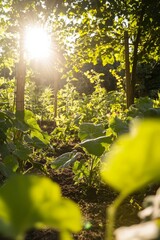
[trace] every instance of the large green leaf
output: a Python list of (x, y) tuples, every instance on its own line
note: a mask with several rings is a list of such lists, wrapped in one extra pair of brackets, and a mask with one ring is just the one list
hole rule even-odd
[(71, 151), (73, 152), (68, 152), (61, 155), (54, 160), (51, 164), (51, 166), (53, 169), (64, 168), (69, 166), (75, 162), (81, 154), (81, 153), (76, 151), (76, 150)]
[(3, 162), (0, 161), (0, 171), (2, 174), (3, 175), (8, 178), (10, 176), (15, 173), (19, 166), (19, 164), (16, 157), (13, 155), (10, 154), (6, 156), (3, 160)]
[(17, 119), (15, 119), (14, 124), (15, 127), (19, 130), (23, 132), (25, 132), (29, 130), (29, 126), (25, 123), (24, 122)]
[(150, 182), (160, 180), (160, 120), (147, 119), (149, 120), (137, 121), (133, 123), (130, 133), (124, 135), (119, 138), (112, 147), (112, 150), (106, 156), (103, 164), (101, 170), (101, 174), (102, 178), (105, 182), (113, 187), (117, 190), (124, 194), (128, 194), (143, 187)]
[(110, 119), (109, 124), (110, 128), (117, 134), (115, 135), (120, 135), (124, 133), (128, 132), (128, 124), (124, 121), (118, 118), (119, 117), (115, 117)]
[(28, 156), (32, 153), (32, 149), (31, 149), (27, 146), (20, 143), (17, 143), (14, 151), (13, 152), (14, 156), (15, 156), (19, 159), (25, 161), (30, 157)]
[(110, 145), (112, 141), (112, 137), (110, 136), (102, 136), (100, 137), (86, 140), (80, 143), (80, 145), (86, 149), (88, 153), (99, 157), (100, 156), (102, 155), (105, 150), (105, 147), (106, 143)]
[(0, 190), (0, 233), (6, 236), (14, 238), (18, 236), (23, 236), (25, 232), (29, 229), (34, 227), (41, 228), (46, 227), (55, 228), (61, 231), (67, 231), (76, 232), (80, 230), (82, 222), (80, 211), (77, 205), (69, 199), (65, 199), (61, 197), (61, 192), (59, 186), (46, 177), (16, 175), (11, 177)]
[(102, 136), (106, 135), (105, 134), (105, 130), (102, 124), (96, 124), (98, 125), (91, 123), (84, 123), (80, 125), (79, 136), (80, 140), (83, 141), (83, 140), (96, 138)]
[(33, 145), (35, 145), (37, 147), (43, 147), (48, 144), (49, 144), (50, 140), (50, 136), (46, 133), (43, 132), (43, 133), (36, 130), (32, 131), (31, 132), (31, 136), (33, 140)]
[(38, 124), (34, 115), (31, 111), (27, 110), (25, 110), (24, 121), (27, 125), (29, 125), (31, 129), (35, 129), (36, 130), (41, 131), (41, 130)]
[(45, 132), (42, 132), (42, 131), (38, 124), (34, 115), (31, 111), (27, 110), (25, 110), (24, 122), (29, 126), (31, 132), (31, 136), (33, 140), (33, 145), (34, 143), (36, 147), (44, 147), (44, 145), (49, 144), (50, 140), (50, 136)]

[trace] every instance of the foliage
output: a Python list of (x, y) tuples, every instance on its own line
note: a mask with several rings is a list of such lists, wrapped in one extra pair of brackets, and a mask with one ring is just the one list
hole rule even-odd
[(0, 79), (0, 103), (1, 109), (13, 111), (15, 106), (14, 105), (15, 100), (14, 99), (15, 95), (14, 97), (14, 90), (15, 92), (14, 87), (15, 81), (14, 79), (10, 79), (12, 80), (2, 77)]
[(86, 140), (82, 142), (81, 143), (80, 145), (87, 150), (88, 153), (94, 155), (98, 157), (102, 155), (105, 149), (103, 145), (101, 144), (108, 143), (108, 144), (112, 142), (111, 141), (110, 137), (102, 136), (103, 137), (99, 137), (95, 139), (92, 139)]
[(59, 91), (58, 96), (58, 110), (56, 119), (56, 123), (57, 127), (53, 132), (53, 139), (55, 136), (57, 140), (59, 139), (64, 142), (68, 142), (73, 141), (76, 135), (78, 128), (78, 123), (80, 119), (80, 116), (79, 105), (82, 100), (79, 97), (79, 95), (75, 88), (71, 83), (67, 83), (64, 87), (64, 88)]
[(38, 149), (44, 148), (49, 142), (49, 136), (41, 130), (36, 121), (35, 117), (32, 112), (28, 111), (25, 112), (25, 117), (24, 122), (17, 118), (15, 116), (12, 112), (2, 111), (0, 113), (0, 134), (1, 132), (0, 141), (1, 145), (0, 146), (0, 158), (1, 156), (0, 170), (3, 175), (7, 177), (17, 171), (21, 171), (24, 172), (26, 167), (27, 162), (30, 162), (32, 167), (34, 164), (34, 159), (31, 158), (35, 148)]
[(75, 178), (74, 178), (76, 183), (85, 182), (88, 187), (95, 186), (97, 187), (99, 184), (99, 173), (100, 157), (104, 152), (108, 150), (110, 145), (112, 142), (112, 135), (108, 136), (106, 136), (105, 130), (103, 124), (84, 123), (80, 125), (79, 133), (79, 137), (81, 141), (79, 145), (82, 147), (86, 154), (86, 156), (83, 154), (80, 160), (75, 162), (73, 167), (73, 171), (75, 174)]
[(111, 151), (103, 158), (104, 162), (101, 169), (101, 174), (103, 181), (111, 186), (121, 193), (120, 195), (110, 207), (109, 209), (109, 213), (111, 224), (108, 229), (108, 239), (112, 239), (112, 230), (115, 212), (120, 203), (130, 194), (139, 189), (153, 182), (159, 181), (159, 162), (160, 158), (159, 155), (160, 127), (160, 123), (159, 119), (147, 119), (142, 121), (135, 120), (132, 125), (130, 133), (122, 135), (123, 136), (119, 137), (112, 147)]
[(68, 152), (61, 155), (54, 160), (53, 161), (51, 164), (51, 167), (54, 169), (65, 168), (74, 164), (74, 163), (78, 158), (81, 154), (81, 153), (76, 151), (76, 150), (71, 151), (73, 152)]
[[(55, 183), (45, 177), (15, 175), (8, 180), (0, 189), (0, 215), (1, 219), (0, 224), (0, 231), (4, 236), (11, 237), (18, 240), (23, 239), (25, 235), (26, 231), (32, 228), (52, 228), (56, 229), (60, 231), (62, 236), (68, 235), (68, 239), (72, 239), (70, 232), (77, 232), (81, 230), (82, 220), (80, 210), (76, 204), (70, 200), (62, 197), (61, 194), (60, 187)], [(62, 240), (66, 239), (65, 237), (61, 237)]]
[(136, 99), (135, 104), (130, 107), (128, 111), (128, 116), (132, 117), (136, 117), (137, 116), (142, 117), (144, 116), (146, 111), (151, 108), (153, 108), (153, 100), (147, 97), (143, 97), (143, 98)]
[(83, 123), (80, 125), (79, 132), (79, 137), (81, 141), (88, 139), (91, 139), (102, 136), (103, 135), (105, 135), (105, 130), (103, 125), (101, 124), (84, 123)]
[(92, 78), (92, 74), (90, 77), (90, 81), (94, 81), (94, 87), (95, 89), (92, 94), (87, 95), (85, 94), (80, 95), (69, 79), (68, 82), (58, 93), (58, 108), (56, 121), (57, 127), (53, 132), (53, 137), (56, 136), (56, 138), (65, 141), (63, 142), (73, 141), (73, 139), (78, 137), (78, 133), (79, 127), (82, 122), (87, 122), (89, 121), (95, 123), (100, 123), (104, 122), (104, 125), (107, 120), (106, 116), (107, 112), (107, 106), (109, 112), (109, 103), (107, 103), (107, 94), (104, 88), (100, 87), (100, 82), (99, 76), (95, 75), (96, 81)]
[[(26, 59), (27, 75), (25, 100), (26, 108), (32, 110), (39, 120), (52, 120), (56, 121), (56, 127), (51, 134), (51, 145), (60, 147), (64, 144), (81, 142), (82, 153), (71, 151), (55, 159), (51, 164), (52, 168), (57, 169), (72, 164), (76, 182), (85, 182), (91, 186), (95, 185), (99, 175), (99, 166), (102, 155), (106, 161), (105, 169), (107, 173), (103, 178), (121, 192), (120, 198), (115, 202), (115, 206), (119, 205), (123, 198), (131, 192), (145, 185), (158, 170), (156, 163), (156, 154), (151, 155), (154, 150), (158, 155), (158, 143), (159, 138), (157, 134), (158, 124), (152, 120), (133, 128), (131, 133), (126, 134), (129, 130), (128, 125), (132, 118), (159, 117), (159, 99), (153, 101), (148, 98), (135, 99), (135, 103), (126, 111), (126, 99), (125, 95), (126, 87), (124, 72), (125, 68), (124, 55), (124, 32), (127, 31), (129, 35), (130, 64), (132, 95), (134, 99), (137, 80), (136, 74), (138, 65), (158, 62), (160, 54), (159, 25), (160, 14), (157, 10), (160, 6), (159, 0), (155, 0), (154, 4), (148, 0), (131, 0), (93, 1), (89, 0), (69, 1), (53, 1), (49, 0), (33, 1), (9, 0), (11, 1), (0, 1), (0, 12), (1, 16), (0, 23), (0, 60), (0, 102), (2, 106), (0, 114), (0, 156), (1, 160), (0, 167), (1, 173), (7, 177), (16, 172), (25, 173), (27, 163), (34, 167), (36, 163), (35, 159), (43, 147), (47, 146), (50, 140), (49, 136), (41, 130), (36, 121), (35, 117), (30, 111), (26, 111), (24, 122), (7, 110), (14, 111), (14, 86), (18, 57), (20, 49), (19, 39), (23, 37), (26, 27), (36, 24), (44, 26), (51, 35), (53, 44), (52, 55), (55, 50), (55, 56), (46, 64), (38, 62), (33, 62)], [(109, 77), (100, 69), (93, 68), (85, 70), (85, 64), (91, 64), (106, 67), (111, 75), (117, 79), (117, 91), (108, 92), (102, 86), (103, 80), (108, 81)], [(74, 72), (79, 72), (80, 68), (91, 84), (93, 91), (87, 94), (78, 92), (74, 85), (73, 80), (82, 83), (81, 77), (74, 79)], [(46, 87), (43, 92), (39, 88), (39, 82), (35, 84), (31, 81), (33, 77), (30, 70), (38, 72), (34, 76), (42, 75), (54, 82), (54, 88)], [(58, 101), (57, 118), (53, 119), (55, 109), (52, 102), (56, 102), (56, 86), (61, 74), (66, 81), (66, 85), (57, 92)], [(116, 139), (116, 143), (110, 153), (110, 147)], [(149, 156), (153, 158), (152, 167)], [(4, 72), (9, 70), (8, 77)], [(152, 142), (152, 134), (155, 136)], [(148, 126), (153, 123), (153, 127)], [(128, 172), (127, 178), (124, 176)], [(135, 165), (140, 166), (136, 169)], [(41, 166), (42, 170), (46, 167)], [(103, 156), (106, 151), (107, 155)]]
[[(114, 136), (106, 136), (104, 127), (102, 124), (84, 123), (80, 125), (78, 136), (79, 136), (80, 140), (82, 140), (80, 144), (77, 144), (84, 150), (82, 151), (73, 150), (72, 152), (68, 152), (63, 154), (56, 158), (51, 162), (51, 166), (54, 170), (55, 169), (65, 168), (72, 165), (72, 169), (75, 175), (74, 179), (76, 184), (78, 184), (84, 182), (89, 187), (94, 185), (94, 186), (98, 185), (99, 181), (99, 167), (100, 159), (99, 157), (103, 154), (105, 150), (109, 149), (109, 147), (113, 140), (112, 137)], [(84, 153), (85, 150), (85, 155)]]
[(131, 80), (131, 94), (135, 94), (137, 63), (148, 62), (152, 60), (159, 61), (159, 38), (157, 37), (159, 33), (159, 15), (156, 11), (159, 7), (159, 1), (156, 0), (154, 5), (149, 1), (135, 1), (131, 0), (121, 1), (122, 0), (114, 1), (99, 1), (96, 3), (92, 3), (86, 0), (87, 1), (75, 1), (68, 10), (68, 15), (74, 27), (75, 43), (74, 53), (72, 56), (72, 60), (68, 63), (76, 69), (77, 69), (87, 62), (88, 63), (92, 62), (95, 65), (101, 61), (102, 66), (117, 63), (117, 62), (121, 64), (117, 68), (125, 69), (124, 62), (124, 32), (128, 30), (129, 36), (130, 50), (130, 54), (129, 58), (130, 62)]

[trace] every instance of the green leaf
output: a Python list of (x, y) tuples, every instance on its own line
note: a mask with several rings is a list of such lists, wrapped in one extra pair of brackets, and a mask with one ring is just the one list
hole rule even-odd
[(19, 143), (15, 145), (17, 146), (16, 147), (14, 151), (13, 150), (13, 154), (21, 160), (25, 161), (30, 157), (28, 156), (32, 153), (32, 149), (29, 148), (29, 147)]
[(69, 199), (65, 199), (61, 197), (61, 192), (59, 186), (46, 177), (30, 176), (15, 175), (10, 178), (0, 190), (0, 233), (8, 237), (16, 238), (18, 236), (24, 236), (25, 232), (31, 228), (35, 227), (40, 228), (46, 227), (59, 229), (57, 230), (61, 231), (69, 231), (76, 232), (80, 230), (82, 222), (80, 210), (76, 204)]
[(112, 147), (111, 151), (105, 156), (103, 166), (102, 164), (101, 173), (102, 179), (108, 184), (123, 194), (129, 194), (145, 186), (149, 183), (160, 180), (160, 156), (159, 152), (160, 134), (160, 120), (156, 119), (150, 119), (142, 121), (135, 121), (131, 129), (130, 133), (121, 136), (115, 143)]
[(7, 136), (0, 128), (0, 141), (2, 144), (5, 140), (6, 142)]
[(84, 123), (80, 125), (79, 136), (79, 137), (81, 141), (83, 140), (96, 138), (102, 136), (106, 135), (105, 134), (105, 130), (102, 124), (96, 124), (98, 125), (91, 123)]
[(34, 115), (31, 111), (27, 110), (25, 110), (25, 115), (24, 120), (26, 124), (30, 127), (31, 132), (31, 136), (33, 139), (33, 144), (35, 144), (37, 148), (38, 147), (44, 147), (44, 145), (49, 144), (50, 140), (50, 136), (47, 133), (43, 132), (42, 131), (39, 126), (36, 120)]
[(19, 166), (19, 164), (15, 156), (11, 155), (7, 155), (3, 160), (3, 162), (0, 162), (0, 171), (2, 174), (3, 175), (8, 178), (9, 177), (13, 174), (15, 173)]
[(24, 121), (27, 125), (29, 125), (30, 128), (33, 129), (37, 130), (41, 132), (41, 130), (38, 124), (34, 115), (31, 111), (27, 110), (25, 110)]
[(81, 154), (81, 153), (76, 151), (75, 149), (74, 151), (65, 153), (55, 159), (51, 164), (51, 166), (53, 169), (64, 168), (69, 166), (75, 162)]
[(115, 118), (111, 118), (109, 122), (109, 125), (112, 130), (118, 135), (128, 132), (129, 128), (127, 123), (126, 122), (122, 120), (117, 117), (113, 117)]
[(10, 148), (10, 142), (9, 144), (7, 143), (3, 144), (0, 144), (0, 151), (2, 158), (2, 159), (6, 157), (5, 156), (9, 155), (12, 148)]
[(7, 170), (7, 172), (8, 176), (6, 177), (8, 177), (15, 172), (16, 172), (17, 168), (18, 170), (19, 164), (15, 156), (11, 155), (9, 155), (5, 157), (3, 161), (3, 163), (4, 163)]
[(80, 145), (86, 149), (88, 153), (99, 157), (100, 156), (104, 153), (105, 149), (105, 146), (104, 145), (108, 144), (110, 145), (112, 141), (112, 137), (110, 136), (102, 136), (100, 137), (86, 140), (80, 143)]
[(43, 146), (49, 144), (50, 140), (50, 136), (46, 133), (42, 133), (36, 130), (35, 130), (31, 132), (31, 136), (33, 140), (33, 144), (35, 144), (35, 146), (40, 147), (45, 147)]
[(23, 132), (25, 132), (29, 130), (29, 126), (25, 123), (21, 121), (16, 119), (14, 123), (14, 126), (19, 130)]
[(150, 117), (151, 118), (152, 117), (157, 118), (155, 117), (159, 118), (160, 116), (160, 108), (151, 108), (147, 109), (144, 113), (145, 118), (146, 117)]

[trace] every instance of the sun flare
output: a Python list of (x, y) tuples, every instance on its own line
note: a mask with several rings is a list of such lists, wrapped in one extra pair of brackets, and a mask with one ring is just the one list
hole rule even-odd
[(49, 57), (50, 53), (50, 49), (51, 45), (50, 37), (49, 36), (45, 30), (45, 29), (38, 27), (31, 27), (33, 28), (28, 28), (25, 33), (25, 37), (24, 42), (25, 48), (27, 55), (30, 59), (36, 58), (37, 59), (43, 59)]

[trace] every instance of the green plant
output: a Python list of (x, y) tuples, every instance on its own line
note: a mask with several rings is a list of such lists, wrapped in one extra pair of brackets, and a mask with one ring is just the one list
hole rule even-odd
[[(72, 79), (68, 79), (66, 85), (58, 93), (58, 109), (56, 121), (57, 128), (53, 131), (52, 135), (53, 139), (55, 137), (63, 142), (70, 142), (78, 139), (78, 133), (80, 124), (84, 122), (91, 122), (97, 124), (103, 123), (106, 124), (107, 122), (107, 113), (110, 109), (110, 104), (108, 94), (105, 89), (101, 87), (102, 80), (100, 79), (101, 75), (92, 70), (85, 73), (87, 77), (94, 86), (94, 90), (92, 94), (87, 95), (83, 93), (83, 94), (78, 93), (76, 89), (72, 83)], [(115, 104), (115, 99), (112, 94), (112, 100)], [(119, 101), (120, 103), (120, 98)]]
[(85, 96), (84, 94), (84, 104), (82, 101), (83, 106), (81, 106), (83, 109), (84, 114), (83, 121), (84, 122), (92, 122), (96, 124), (103, 123), (101, 122), (105, 123), (106, 121), (106, 117), (108, 104), (107, 103), (107, 92), (105, 88), (101, 87), (101, 83), (105, 80), (102, 80), (104, 74), (102, 73), (98, 73), (92, 69), (89, 71), (87, 71), (84, 73), (89, 80), (92, 85), (93, 83), (94, 89), (94, 90), (92, 93), (92, 94)]
[(80, 115), (79, 104), (80, 103), (79, 94), (76, 90), (74, 86), (68, 81), (66, 85), (58, 92), (58, 97), (57, 101), (58, 105), (56, 121), (56, 127), (53, 131), (52, 134), (52, 138), (65, 144), (68, 142), (70, 142), (74, 141), (77, 137), (78, 127)]
[(38, 103), (40, 107), (40, 112), (39, 114), (41, 118), (41, 120), (48, 120), (53, 121), (54, 119), (54, 96), (53, 98), (54, 94), (53, 89), (50, 87), (46, 87), (43, 92), (42, 92), (40, 97), (38, 101)]
[(99, 179), (99, 173), (100, 157), (104, 152), (110, 145), (112, 141), (112, 136), (106, 136), (104, 127), (102, 124), (84, 123), (80, 125), (79, 133), (79, 137), (81, 141), (80, 146), (82, 147), (86, 154), (85, 155), (83, 154), (80, 160), (75, 162), (73, 168), (73, 170), (75, 174), (75, 179), (76, 183), (83, 182), (85, 182), (89, 187), (98, 185)]
[(8, 177), (17, 171), (24, 173), (27, 169), (26, 170), (26, 165), (28, 162), (32, 165), (31, 169), (35, 163), (33, 158), (32, 160), (32, 155), (36, 149), (40, 149), (46, 147), (49, 143), (50, 138), (49, 138), (48, 134), (42, 132), (36, 121), (35, 117), (33, 113), (29, 111), (25, 111), (24, 121), (22, 121), (15, 116), (12, 112), (1, 111), (0, 114), (0, 160), (1, 158), (0, 167), (0, 171), (4, 176)]
[(60, 240), (71, 240), (72, 238), (71, 232), (77, 232), (81, 230), (82, 224), (82, 219), (79, 207), (72, 201), (61, 196), (61, 191), (59, 186), (46, 177), (16, 175), (8, 179), (5, 183), (0, 189), (0, 233), (6, 237), (10, 237), (16, 240), (23, 240), (25, 236), (26, 231), (32, 228), (40, 228), (38, 229), (52, 228), (60, 231)]
[(52, 168), (55, 169), (62, 169), (72, 165), (72, 169), (75, 175), (74, 179), (76, 184), (78, 184), (81, 182), (85, 182), (88, 187), (98, 185), (99, 181), (99, 171), (100, 157), (104, 152), (110, 145), (112, 141), (112, 135), (110, 136), (106, 136), (105, 134), (105, 130), (102, 124), (84, 123), (80, 125), (79, 133), (78, 135), (81, 140), (81, 144), (77, 144), (85, 151), (78, 151), (74, 149), (73, 151), (64, 153), (56, 158), (50, 163)]
[(106, 239), (111, 240), (113, 232), (115, 215), (118, 207), (126, 197), (135, 191), (140, 189), (144, 187), (150, 183), (155, 182), (160, 180), (160, 174), (159, 176), (160, 167), (159, 163), (160, 159), (159, 151), (160, 133), (160, 119), (145, 119), (143, 120), (134, 120), (132, 124), (130, 132), (119, 137), (112, 147), (110, 152), (103, 158), (104, 161), (101, 168), (101, 175), (103, 181), (111, 186), (115, 189), (120, 193), (118, 197), (108, 209), (108, 220), (109, 224), (107, 228), (107, 234)]
[(69, 167), (69, 166), (73, 165), (74, 162), (78, 159), (81, 154), (81, 153), (76, 151), (76, 150), (71, 151), (73, 152), (67, 152), (61, 155), (55, 159), (51, 162), (51, 166), (53, 169), (57, 169)]
[(15, 106), (14, 105), (14, 96), (15, 92), (14, 94), (15, 88), (15, 79), (9, 80), (11, 79), (6, 79), (2, 77), (0, 77), (0, 106), (2, 111), (2, 109), (4, 110), (8, 110), (13, 111)]

